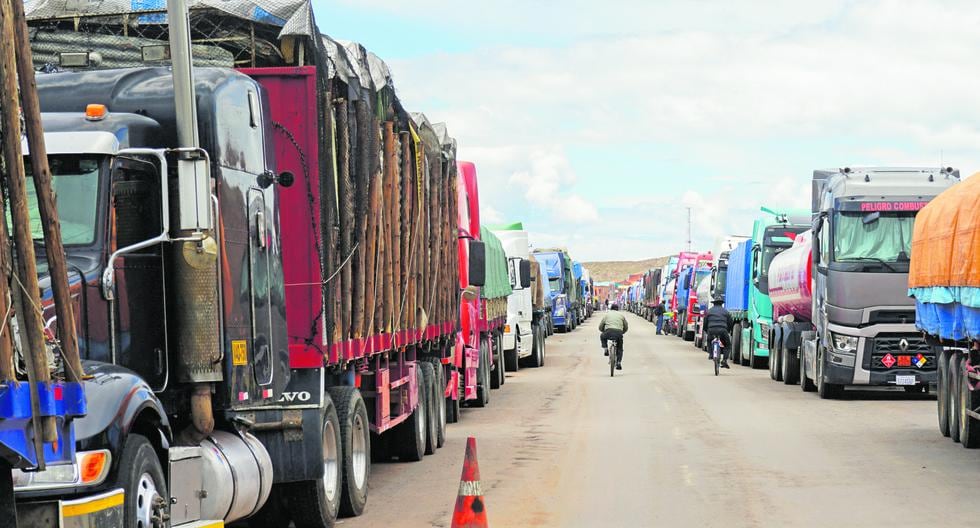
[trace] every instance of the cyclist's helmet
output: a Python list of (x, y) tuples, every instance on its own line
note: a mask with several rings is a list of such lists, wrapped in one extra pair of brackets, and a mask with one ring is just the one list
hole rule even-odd
[(619, 309), (619, 305), (615, 303), (614, 303), (610, 306), (611, 310), (618, 311)]
[(712, 303), (716, 305), (719, 305), (724, 303), (724, 298), (720, 296), (716, 296), (712, 298)]

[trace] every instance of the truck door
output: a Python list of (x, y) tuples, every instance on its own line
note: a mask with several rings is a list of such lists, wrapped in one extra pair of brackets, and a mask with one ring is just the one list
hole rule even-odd
[[(130, 369), (138, 374), (156, 391), (164, 390), (168, 380), (167, 347), (167, 314), (164, 245), (160, 243), (122, 256), (115, 264), (115, 300), (109, 304), (111, 333), (110, 356), (115, 363)], [(160, 184), (149, 179), (148, 173), (136, 171), (131, 172), (123, 168), (117, 171), (131, 179), (113, 181), (111, 189), (111, 200), (109, 220), (110, 252), (159, 235), (162, 229), (160, 198)]]
[(270, 219), (263, 190), (254, 187), (249, 189), (247, 194), (249, 233), (250, 298), (252, 318), (253, 367), (254, 379), (259, 386), (272, 384), (274, 364), (271, 340), (272, 319), (270, 257), (272, 243), (269, 226)]

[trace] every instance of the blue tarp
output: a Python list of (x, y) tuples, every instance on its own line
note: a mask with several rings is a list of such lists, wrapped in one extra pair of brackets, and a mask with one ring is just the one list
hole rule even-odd
[(577, 262), (573, 262), (573, 275), (576, 280), (581, 280), (583, 273), (583, 267), (581, 263)]
[(980, 339), (980, 288), (968, 287), (931, 287), (910, 289), (908, 294), (916, 298), (916, 327), (929, 334), (950, 340), (961, 341)]
[(729, 310), (747, 310), (749, 289), (752, 239), (740, 243), (729, 255), (729, 266), (727, 270), (725, 298), (725, 307)]

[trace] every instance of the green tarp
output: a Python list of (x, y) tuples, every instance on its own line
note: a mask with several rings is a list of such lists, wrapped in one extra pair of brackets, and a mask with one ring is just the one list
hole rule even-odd
[(486, 299), (491, 299), (508, 296), (512, 292), (507, 263), (507, 258), (500, 241), (487, 227), (481, 227), (481, 240), (485, 243), (486, 255), (486, 283), (481, 289), (481, 296)]

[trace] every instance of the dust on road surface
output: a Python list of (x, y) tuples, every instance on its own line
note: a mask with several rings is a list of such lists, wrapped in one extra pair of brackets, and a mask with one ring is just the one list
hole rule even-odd
[(674, 336), (656, 336), (653, 325), (631, 315), (623, 368), (612, 380), (597, 341), (599, 314), (570, 334), (557, 334), (548, 341), (546, 367), (510, 373), (502, 390), (493, 391), (488, 409), (465, 409), (461, 422), (450, 426), (446, 447), (419, 463), (389, 463), (373, 465), (367, 511), (361, 518), (342, 520), (344, 527), (449, 526), (459, 481), (466, 436), (475, 436), (489, 519), (492, 526), (623, 526), (720, 527), (807, 526), (873, 527), (976, 526), (967, 519), (980, 517), (980, 501), (973, 500), (971, 487), (980, 480), (980, 451), (963, 450), (938, 434), (934, 398), (889, 391), (849, 391), (841, 401), (823, 401), (797, 387), (770, 381), (768, 371), (734, 367), (716, 379), (706, 355)]

